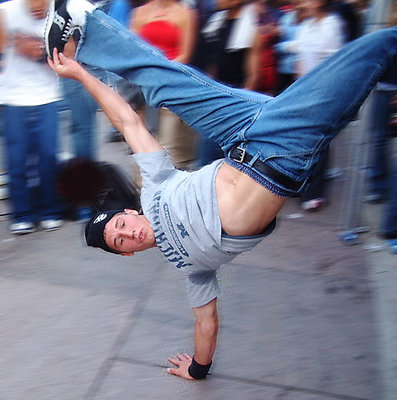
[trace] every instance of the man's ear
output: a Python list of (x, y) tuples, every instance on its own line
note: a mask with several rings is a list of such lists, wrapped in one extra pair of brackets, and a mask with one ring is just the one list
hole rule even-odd
[(128, 214), (137, 215), (139, 214), (138, 211), (130, 209), (124, 209), (124, 212)]
[(125, 256), (133, 256), (134, 254), (134, 252), (130, 252), (128, 253), (120, 253), (120, 255)]

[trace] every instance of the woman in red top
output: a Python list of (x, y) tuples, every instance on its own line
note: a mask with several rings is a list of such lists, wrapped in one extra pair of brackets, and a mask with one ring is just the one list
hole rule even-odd
[[(183, 63), (189, 63), (194, 47), (194, 40), (196, 31), (194, 11), (183, 7), (177, 0), (153, 0), (134, 10), (129, 29), (137, 33), (152, 45), (162, 50), (168, 59)], [(192, 169), (195, 160), (196, 132), (189, 127), (178, 117), (167, 109), (163, 108), (159, 111), (158, 139), (172, 157), (175, 167), (182, 169)]]
[(138, 33), (141, 37), (145, 38), (148, 42), (162, 50), (169, 59), (184, 63), (188, 63), (191, 57), (194, 45), (194, 41), (196, 30), (196, 17), (193, 10), (188, 9), (184, 7), (176, 0), (153, 0), (134, 10), (130, 25), (131, 30)]

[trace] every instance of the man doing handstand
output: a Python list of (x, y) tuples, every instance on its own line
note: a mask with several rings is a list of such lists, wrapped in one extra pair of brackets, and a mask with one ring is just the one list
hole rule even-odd
[[(318, 161), (331, 140), (354, 116), (376, 82), (387, 72), (396, 68), (397, 28), (380, 31), (353, 42), (297, 82), (276, 98), (253, 92), (227, 87), (185, 65), (169, 61), (166, 57), (84, 0), (58, 0), (51, 10), (46, 36), (46, 42), (50, 65), (60, 76), (80, 81), (98, 102), (115, 127), (123, 134), (141, 171), (143, 185), (141, 195), (143, 215), (134, 210), (113, 210), (96, 215), (86, 226), (86, 244), (127, 256), (157, 246), (170, 263), (174, 265), (183, 277), (195, 317), (195, 353), (193, 359), (187, 354), (169, 360), (179, 368), (170, 368), (169, 372), (187, 379), (197, 379), (205, 377), (210, 367), (216, 345), (218, 326), (216, 303), (219, 292), (216, 272), (220, 265), (229, 262), (237, 255), (252, 248), (274, 229), (277, 215), (287, 198), (299, 194), (307, 185)], [(80, 63), (101, 68), (117, 74), (140, 86), (148, 103), (156, 107), (166, 106), (201, 134), (217, 142), (226, 154), (225, 158), (193, 172), (175, 170), (166, 152), (149, 132), (134, 111), (114, 92), (91, 75), (79, 64), (60, 53), (76, 25), (84, 27), (76, 57)]]

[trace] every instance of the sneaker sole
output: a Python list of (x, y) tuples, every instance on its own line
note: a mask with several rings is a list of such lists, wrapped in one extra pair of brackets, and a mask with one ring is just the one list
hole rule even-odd
[(32, 233), (33, 233), (37, 230), (34, 228), (30, 228), (32, 229), (27, 229), (23, 230), (15, 231), (10, 230), (11, 233), (15, 235), (22, 235)]
[[(50, 0), (48, 7), (48, 12), (46, 24), (45, 31), (44, 39), (46, 48), (47, 55), (52, 59), (53, 57), (54, 56), (50, 53), (48, 36), (51, 29), (54, 18), (55, 10), (55, 0)], [(51, 23), (49, 22), (52, 21)]]

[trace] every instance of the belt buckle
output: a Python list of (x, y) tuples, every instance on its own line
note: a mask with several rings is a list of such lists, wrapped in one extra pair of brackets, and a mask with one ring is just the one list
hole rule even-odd
[(236, 150), (239, 150), (241, 153), (239, 157), (238, 158), (234, 158), (235, 161), (239, 163), (243, 163), (246, 153), (246, 149), (238, 146), (237, 148), (236, 146)]

